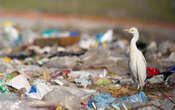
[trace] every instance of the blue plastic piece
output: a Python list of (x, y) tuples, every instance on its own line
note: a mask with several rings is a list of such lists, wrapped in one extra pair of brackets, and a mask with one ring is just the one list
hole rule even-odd
[(91, 107), (93, 107), (93, 103), (94, 103), (97, 109), (104, 108), (106, 108), (110, 106), (115, 99), (116, 98), (114, 98), (109, 94), (100, 93), (99, 95), (95, 96), (95, 98), (87, 103), (87, 107), (93, 108)]
[(21, 33), (18, 37), (18, 39), (17, 39), (12, 43), (12, 47), (17, 46), (22, 42), (22, 36)]
[(31, 89), (30, 89), (29, 93), (36, 93), (37, 91), (37, 89), (35, 85), (32, 85)]
[(53, 34), (57, 34), (60, 33), (60, 30), (46, 30), (42, 31), (39, 33), (49, 36)]
[(171, 67), (173, 68), (168, 69), (166, 72), (175, 71), (175, 67)]
[(104, 33), (100, 33), (96, 35), (96, 38), (97, 42), (101, 42), (102, 37), (103, 39)]
[(117, 107), (118, 109), (120, 105), (123, 104), (126, 106), (131, 106), (135, 104), (139, 104), (143, 103), (147, 101), (147, 97), (145, 93), (144, 92), (140, 92), (140, 93), (130, 96), (126, 97), (118, 98), (111, 104), (112, 106), (113, 107), (117, 109)]
[(70, 32), (70, 36), (72, 37), (79, 36), (81, 34), (77, 32)]

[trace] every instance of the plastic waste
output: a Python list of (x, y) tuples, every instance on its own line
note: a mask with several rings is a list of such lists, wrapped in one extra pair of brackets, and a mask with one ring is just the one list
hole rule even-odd
[(150, 76), (154, 76), (158, 74), (159, 74), (159, 70), (160, 69), (156, 68), (147, 67), (147, 75)]
[(115, 98), (114, 98), (109, 94), (105, 94), (102, 93), (98, 94), (98, 95), (94, 97), (94, 99), (89, 101), (86, 105), (88, 108), (93, 108), (99, 110), (104, 110), (110, 106), (115, 100)]
[(12, 60), (8, 57), (4, 57), (3, 60), (4, 61), (8, 63), (12, 62), (10, 61)]
[[(97, 48), (92, 48), (94, 49), (91, 49), (83, 55), (81, 57), (80, 55), (81, 66), (80, 68), (83, 69), (92, 68), (97, 69), (102, 68), (106, 68), (111, 72), (120, 74), (124, 74), (129, 72), (128, 67), (128, 58), (126, 57), (118, 57), (112, 56), (110, 52), (106, 49), (102, 48), (101, 49)], [(78, 66), (77, 64), (76, 66)]]
[(86, 49), (90, 49), (89, 48), (96, 45), (96, 40), (92, 38), (88, 38), (90, 39), (84, 39), (79, 42), (80, 49), (81, 48)]
[(51, 92), (49, 92), (45, 97), (44, 95), (43, 101), (44, 101), (46, 105), (53, 105), (57, 106), (59, 105), (64, 107), (70, 110), (80, 110), (81, 108), (81, 103), (80, 105), (82, 97), (85, 97), (87, 95), (91, 95), (95, 94), (96, 91), (87, 89), (83, 89), (68, 87), (60, 86), (55, 87)]
[(14, 70), (12, 69), (14, 69), (12, 65), (2, 60), (0, 60), (0, 73), (8, 73), (12, 71)]
[(62, 110), (63, 109), (62, 106), (59, 106), (55, 109), (58, 110)]
[(61, 57), (66, 56), (77, 56), (78, 57), (84, 54), (85, 54), (86, 51), (76, 52), (68, 52), (60, 51), (58, 52), (51, 55), (50, 54), (48, 58), (51, 58), (57, 56)]
[(148, 45), (147, 49), (148, 51), (152, 51), (156, 52), (158, 50), (157, 43), (158, 42), (153, 41)]
[(18, 97), (10, 94), (0, 94), (0, 98), (1, 96), (0, 101), (0, 109), (3, 110), (47, 110), (49, 109), (41, 108), (37, 108), (31, 107), (26, 104), (26, 101), (22, 100), (19, 100)]
[(134, 104), (138, 104), (138, 105), (143, 103), (147, 101), (148, 100), (146, 94), (143, 92), (138, 92), (140, 93), (131, 96), (114, 99), (116, 100), (110, 105), (114, 108), (116, 109), (114, 110), (120, 110), (121, 107), (128, 107), (126, 108), (133, 106)]
[(162, 75), (157, 75), (153, 77), (152, 77), (149, 79), (147, 80), (152, 84), (159, 83), (163, 83), (164, 81), (164, 76)]
[(67, 57), (61, 57), (51, 60), (48, 61), (43, 65), (49, 68), (52, 67), (53, 68), (57, 68), (64, 69), (71, 68), (75, 67), (75, 66), (79, 60), (79, 58), (77, 57), (69, 57), (65, 56)]
[(22, 37), (18, 29), (13, 26), (15, 25), (11, 22), (7, 21), (3, 23), (3, 27), (4, 33), (5, 41), (7, 45), (7, 46), (11, 46), (12, 47), (16, 46), (20, 44), (22, 40)]
[(19, 75), (10, 80), (6, 82), (6, 84), (13, 87), (17, 89), (21, 89), (24, 88), (28, 91), (29, 91), (31, 87), (28, 81), (24, 75)]
[(175, 79), (174, 81), (175, 75), (175, 73), (171, 71), (168, 71), (164, 73), (164, 80), (166, 80), (166, 83), (173, 86), (175, 85)]
[(5, 81), (7, 82), (15, 77), (20, 74), (18, 71), (14, 71), (9, 74), (6, 74), (5, 77)]
[(43, 73), (43, 69), (40, 67), (36, 65), (26, 65), (20, 64), (22, 65), (17, 66), (17, 68), (19, 72), (24, 74), (26, 78), (30, 78), (35, 76), (39, 76)]
[(5, 94), (10, 94), (10, 92), (4, 81), (0, 80), (0, 93)]
[(22, 41), (21, 44), (24, 45), (31, 45), (33, 43), (34, 39), (38, 38), (39, 37), (39, 33), (37, 33), (33, 31), (30, 29), (23, 29), (22, 34), (21, 32), (22, 37)]
[(43, 79), (46, 80), (50, 80), (51, 78), (50, 74), (49, 74), (47, 69), (45, 68), (44, 67), (43, 74)]
[(49, 37), (53, 37), (57, 36), (60, 32), (60, 30), (56, 29), (58, 30), (44, 30), (40, 32), (45, 38)]
[(172, 52), (166, 60), (167, 61), (175, 61), (175, 52)]
[(99, 35), (98, 33), (96, 37), (98, 42), (111, 42), (113, 38), (113, 31), (114, 30), (110, 29), (108, 31), (103, 34), (100, 33)]
[(36, 84), (35, 82), (33, 86), (32, 84), (32, 86), (26, 95), (31, 98), (33, 98), (41, 100), (48, 92), (52, 91), (52, 90), (49, 86), (44, 83), (42, 83), (36, 82)]
[(71, 71), (70, 74), (68, 74), (70, 77), (78, 79), (89, 79), (89, 77), (91, 74), (89, 72), (85, 71)]
[(62, 81), (55, 79), (54, 82), (61, 86), (65, 85), (64, 84)]
[(128, 41), (126, 40), (119, 40), (115, 42), (114, 45), (115, 48), (119, 48), (125, 50), (126, 50), (128, 46), (126, 45), (128, 45)]
[(112, 83), (112, 81), (106, 78), (102, 78), (97, 81), (97, 85), (104, 85), (102, 86), (108, 85)]
[(74, 81), (76, 82), (77, 86), (83, 86), (85, 88), (89, 85), (91, 84), (91, 80), (81, 79), (75, 79)]
[(161, 52), (163, 54), (169, 54), (169, 52), (171, 52), (174, 48), (175, 46), (173, 42), (171, 41), (167, 41), (169, 40), (162, 42), (161, 42), (159, 46), (159, 52)]
[(166, 109), (167, 110), (173, 110), (174, 106), (174, 102), (173, 104), (172, 101), (174, 99), (168, 100), (170, 99), (165, 99), (163, 105), (164, 105), (163, 109), (164, 107), (164, 110)]

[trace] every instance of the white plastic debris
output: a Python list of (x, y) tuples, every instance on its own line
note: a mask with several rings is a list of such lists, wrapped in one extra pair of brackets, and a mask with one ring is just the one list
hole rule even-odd
[(87, 49), (89, 49), (91, 46), (96, 44), (96, 40), (91, 38), (92, 39), (88, 38), (90, 39), (81, 40), (79, 44), (80, 48)]
[(63, 82), (57, 79), (56, 79), (53, 81), (59, 85), (63, 86), (65, 84)]
[(32, 92), (30, 92), (30, 89), (27, 94), (28, 97), (37, 99), (41, 100), (48, 92), (52, 91), (52, 90), (49, 86), (44, 83), (38, 83), (38, 82), (34, 84), (36, 89), (36, 91)]
[(29, 83), (24, 75), (19, 75), (15, 77), (6, 83), (8, 85), (13, 87), (17, 89), (26, 88), (27, 91), (31, 89), (29, 88), (31, 88)]
[(102, 78), (106, 77), (107, 73), (108, 73), (106, 69), (105, 68), (103, 74), (100, 74), (99, 77)]
[(92, 83), (91, 82), (91, 81), (84, 79), (75, 79), (76, 84), (79, 86), (83, 86), (85, 88)]
[(88, 79), (89, 77), (89, 75), (92, 75), (88, 72), (84, 71), (71, 71), (71, 73), (67, 75), (69, 75), (71, 77), (78, 79)]
[(113, 38), (113, 31), (114, 30), (110, 29), (105, 33), (104, 34), (102, 38), (101, 37), (101, 42), (111, 42)]

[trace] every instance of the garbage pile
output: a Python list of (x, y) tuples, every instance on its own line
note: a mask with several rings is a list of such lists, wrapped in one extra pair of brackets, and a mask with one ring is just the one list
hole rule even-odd
[(156, 109), (165, 110), (170, 110), (174, 109), (175, 91), (175, 80), (174, 82), (175, 74), (175, 44), (171, 41), (158, 42), (154, 41), (150, 42), (146, 41), (137, 41), (137, 47), (143, 52), (147, 62), (147, 77), (145, 81), (145, 85), (142, 90), (138, 90), (132, 79), (131, 74), (128, 68), (129, 54), (129, 40), (125, 39), (117, 38), (114, 29), (110, 29), (105, 32), (92, 35), (73, 31), (51, 30), (42, 30), (39, 32), (32, 31), (32, 29), (27, 31), (19, 28), (20, 26), (17, 28), (14, 23), (8, 22), (4, 22), (1, 33), (1, 42), (0, 61), (0, 109), (7, 110), (25, 110), (23, 109), (32, 110), (138, 110), (158, 110)]

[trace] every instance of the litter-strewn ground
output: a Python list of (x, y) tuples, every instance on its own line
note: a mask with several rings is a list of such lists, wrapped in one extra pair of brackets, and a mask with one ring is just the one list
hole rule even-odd
[(122, 31), (123, 29), (128, 28), (134, 25), (134, 21), (127, 25), (123, 22), (111, 21), (113, 22), (93, 22), (92, 20), (78, 19), (73, 18), (66, 20), (51, 18), (40, 20), (41, 17), (28, 19), (20, 14), (18, 15), (21, 17), (11, 14), (8, 15), (0, 18), (0, 22), (2, 26), (0, 36), (1, 36), (0, 65), (0, 108), (4, 110), (21, 110), (25, 109), (34, 110), (112, 110), (166, 110), (173, 110), (174, 106), (175, 92), (174, 93), (175, 61), (174, 26), (170, 25), (160, 24), (144, 25), (136, 22), (136, 26), (139, 30), (141, 39), (137, 42), (137, 46), (143, 53), (147, 62), (147, 76), (143, 90), (138, 90), (131, 77), (131, 74), (128, 68), (129, 54), (129, 46), (132, 35)]

